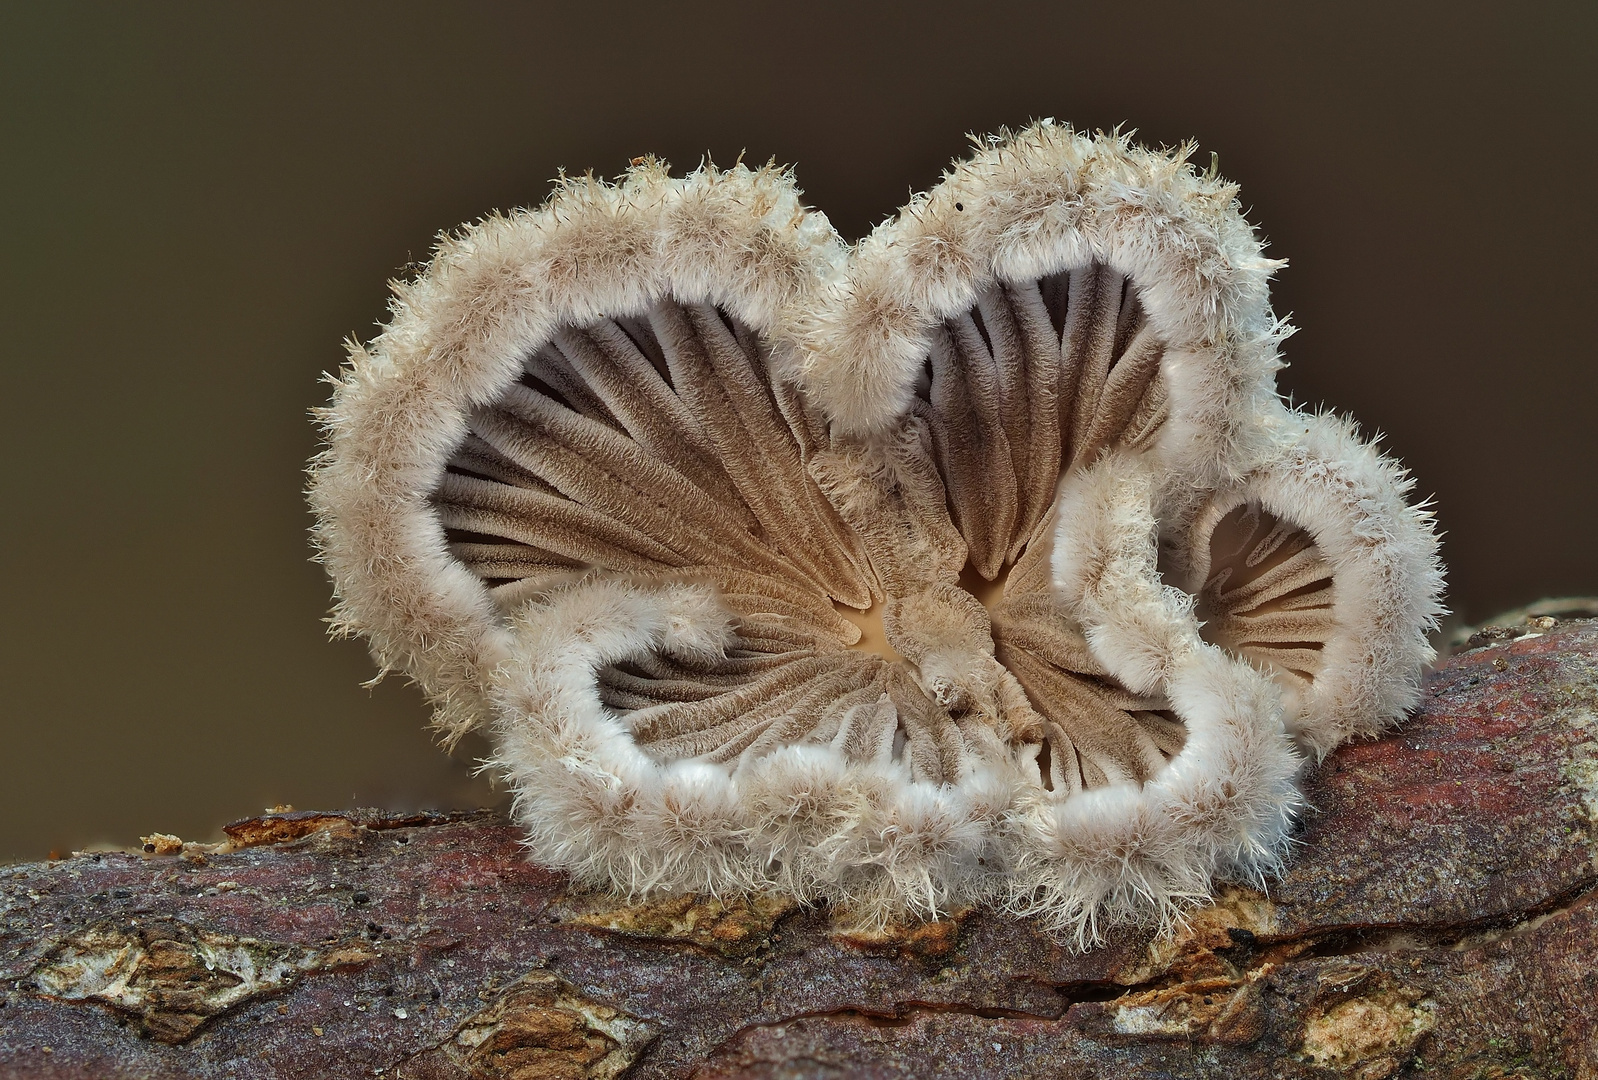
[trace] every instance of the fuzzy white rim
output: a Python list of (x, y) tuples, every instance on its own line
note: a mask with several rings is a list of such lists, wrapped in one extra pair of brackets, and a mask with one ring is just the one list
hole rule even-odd
[(1273, 449), (1255, 471), (1240, 482), (1216, 492), (1187, 531), (1185, 587), (1196, 593), (1210, 573), (1209, 538), (1217, 522), (1243, 503), (1257, 503), (1274, 516), (1305, 529), (1329, 562), (1334, 583), (1333, 606), (1338, 629), (1324, 644), (1321, 669), (1306, 694), (1292, 694), (1286, 721), (1289, 732), (1318, 757), (1355, 735), (1369, 737), (1398, 722), (1418, 702), (1420, 675), (1436, 655), (1427, 637), (1441, 614), (1442, 572), (1431, 512), (1407, 502), (1414, 482), (1402, 467), (1359, 437), (1353, 422), (1328, 415), (1306, 414), (1277, 405), (1268, 421), (1275, 436)]
[(944, 320), (972, 308), (981, 292), (997, 283), (1021, 283), (1099, 263), (1127, 276), (1166, 347), (1163, 369), (1171, 384), (1172, 414), (1157, 448), (1167, 465), (1206, 485), (1233, 477), (1261, 448), (1251, 420), (1273, 396), (1278, 344), (1288, 332), (1266, 303), (1268, 279), (1284, 262), (1263, 257), (1261, 242), (1241, 214), (1235, 186), (1189, 167), (1190, 146), (1171, 153), (1146, 150), (1121, 133), (1088, 135), (1045, 120), (1021, 131), (978, 142), (976, 152), (857, 246), (844, 277), (806, 312), (801, 354), (803, 386), (843, 433), (862, 435), (883, 431), (906, 412), (935, 328)]
[(776, 169), (703, 169), (677, 180), (652, 160), (634, 168), (615, 186), (586, 179), (568, 183), (541, 209), (496, 216), (442, 239), (429, 269), (413, 282), (397, 284), (387, 329), (368, 346), (353, 345), (331, 405), (321, 414), (328, 447), (313, 464), (309, 497), (319, 518), (314, 537), (336, 589), (334, 631), (365, 636), (383, 669), (399, 669), (419, 681), (435, 703), (439, 728), (455, 736), (489, 719), (482, 679), (512, 648), (504, 619), (482, 582), (447, 552), (443, 529), (427, 502), (465, 435), (469, 410), (495, 401), (520, 374), (523, 362), (561, 327), (641, 311), (659, 297), (718, 304), (761, 333), (773, 333), (786, 309), (837, 272), (845, 251), (825, 217), (805, 210), (790, 176)]

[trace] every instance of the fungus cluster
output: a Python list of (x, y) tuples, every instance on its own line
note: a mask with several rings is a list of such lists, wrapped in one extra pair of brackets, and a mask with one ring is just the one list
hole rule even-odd
[(389, 325), (340, 374), (311, 483), (320, 552), (336, 585), (338, 629), (366, 636), (380, 665), (413, 676), (434, 700), (445, 736), (486, 728), (533, 858), (625, 892), (777, 890), (842, 906), (865, 924), (982, 901), (1039, 913), (1087, 941), (1106, 920), (1166, 918), (1224, 876), (1258, 878), (1277, 867), (1299, 798), (1295, 781), (1304, 758), (1393, 723), (1414, 700), (1442, 585), (1430, 515), (1406, 502), (1409, 479), (1340, 420), (1291, 410), (1274, 391), (1282, 326), (1266, 305), (1272, 262), (1239, 212), (1234, 188), (1169, 154), (1046, 122), (990, 141), (858, 245), (846, 246), (780, 170), (705, 167), (682, 179), (646, 160), (615, 184), (568, 180), (542, 209), (491, 218), (444, 239), (422, 275), (397, 287)]

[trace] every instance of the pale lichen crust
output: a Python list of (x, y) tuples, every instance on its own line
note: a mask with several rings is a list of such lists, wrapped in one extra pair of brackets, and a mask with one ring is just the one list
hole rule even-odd
[(1339, 422), (1289, 410), (1273, 388), (1283, 327), (1266, 305), (1272, 262), (1239, 212), (1234, 188), (1169, 154), (1047, 123), (994, 139), (853, 249), (777, 170), (703, 168), (680, 180), (648, 160), (614, 184), (567, 181), (543, 208), (490, 219), (444, 239), (427, 271), (397, 288), (390, 325), (341, 372), (311, 484), (319, 548), (337, 587), (336, 624), (428, 690), (446, 735), (485, 726), (534, 858), (626, 893), (775, 891), (838, 905), (865, 927), (978, 902), (1008, 903), (1089, 940), (1108, 919), (1167, 919), (1222, 877), (1262, 878), (1278, 865), (1292, 820), (1302, 757), (1390, 724), (1412, 703), (1441, 587), (1434, 534), (1403, 473)]

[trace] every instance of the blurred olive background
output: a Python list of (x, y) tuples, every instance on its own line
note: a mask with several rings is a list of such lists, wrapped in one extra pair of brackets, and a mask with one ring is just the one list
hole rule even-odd
[(1292, 266), (1279, 275), (1274, 305), (1298, 324), (1282, 385), (1297, 401), (1352, 412), (1408, 463), (1440, 508), (1454, 610), (1469, 621), (1548, 594), (1598, 593), (1593, 547), (1598, 379), (1593, 365), (1595, 6), (1175, 3), (823, 5), (385, 4), (9, 5), (0, 11), (0, 153), (4, 327), (0, 569), (0, 858), (33, 857), (160, 830), (198, 839), (269, 804), (459, 806), (500, 797), (470, 769), (481, 742), (446, 756), (430, 744), (421, 696), (397, 678), (365, 690), (372, 668), (361, 644), (324, 639), (328, 586), (309, 554), (301, 469), (317, 445), (309, 417), (348, 335), (368, 337), (385, 314), (386, 280), (426, 260), (435, 233), (491, 210), (539, 203), (558, 169), (615, 174), (644, 152), (692, 169), (702, 158), (793, 162), (810, 201), (856, 239), (965, 150), (965, 135), (1048, 115), (1089, 128), (1127, 124), (1158, 145), (1194, 138), (1242, 188), (1248, 213)]

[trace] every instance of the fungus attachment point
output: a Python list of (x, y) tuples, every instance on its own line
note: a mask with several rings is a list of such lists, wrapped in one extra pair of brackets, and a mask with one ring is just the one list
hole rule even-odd
[(977, 599), (990, 614), (1002, 603), (1010, 567), (1002, 568), (1000, 573), (990, 580), (984, 578), (971, 563), (967, 563), (962, 569), (958, 579), (960, 587)]
[(1104, 919), (1165, 918), (1224, 874), (1260, 875), (1276, 865), (1297, 800), (1295, 739), (1315, 751), (1390, 721), (1412, 696), (1440, 581), (1429, 521), (1405, 505), (1406, 478), (1334, 421), (1288, 414), (1271, 385), (1279, 329), (1264, 300), (1270, 269), (1228, 186), (1174, 157), (1045, 123), (988, 145), (856, 247), (847, 248), (780, 170), (702, 169), (680, 180), (645, 158), (617, 185), (568, 180), (545, 209), (489, 219), (443, 242), (426, 272), (398, 289), (392, 325), (354, 355), (326, 414), (328, 447), (312, 470), (318, 544), (338, 590), (337, 626), (367, 635), (380, 662), (413, 675), (434, 699), (446, 734), (487, 726), (533, 856), (586, 882), (631, 892), (775, 890), (843, 905), (867, 923), (998, 899), (1090, 938)]
[(883, 606), (875, 604), (863, 611), (834, 601), (834, 608), (838, 614), (857, 628), (860, 634), (860, 638), (849, 646), (854, 650), (874, 654), (891, 661), (903, 658), (888, 641), (883, 620)]

